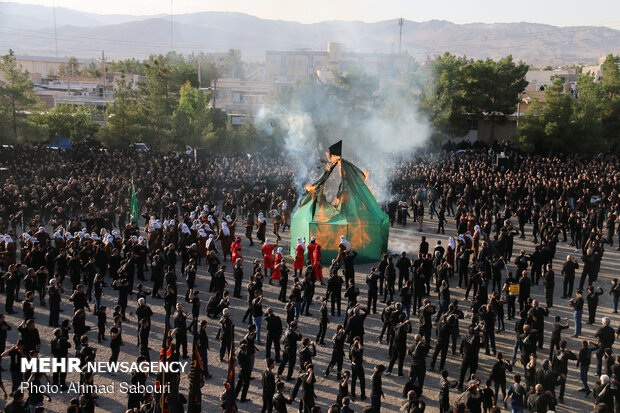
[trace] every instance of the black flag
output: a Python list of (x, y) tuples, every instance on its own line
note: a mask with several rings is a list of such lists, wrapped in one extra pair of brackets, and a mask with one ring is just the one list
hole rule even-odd
[(330, 146), (329, 148), (329, 152), (330, 156), (336, 156), (341, 157), (342, 155), (342, 140), (341, 140), (336, 143)]

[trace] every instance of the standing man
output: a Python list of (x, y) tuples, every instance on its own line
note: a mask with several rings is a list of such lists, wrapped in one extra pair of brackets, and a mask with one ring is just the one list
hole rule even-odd
[(271, 358), (271, 348), (273, 343), (275, 355), (275, 362), (280, 364), (280, 341), (282, 334), (282, 322), (279, 316), (275, 315), (272, 308), (268, 308), (267, 312), (264, 317), (265, 323), (266, 323), (267, 333), (265, 353), (266, 358), (269, 359)]
[(275, 360), (269, 357), (266, 362), (267, 364), (267, 368), (262, 374), (262, 384), (263, 390), (262, 394), (263, 398), (263, 405), (260, 413), (272, 413), (273, 407), (273, 398), (276, 391), (276, 387), (275, 376), (273, 372), (273, 369), (275, 365)]
[[(61, 329), (57, 328), (54, 331), (54, 338), (51, 342), (51, 351), (53, 355), (57, 362), (61, 362), (62, 360), (67, 358), (68, 354), (68, 350), (71, 346), (66, 337), (63, 336)], [(60, 385), (60, 387), (63, 391), (68, 389), (68, 386), (66, 384), (66, 379), (67, 373), (59, 372), (55, 370), (53, 374), (53, 385)]]
[(572, 296), (575, 277), (576, 270), (579, 268), (579, 265), (574, 259), (571, 255), (567, 255), (566, 260), (563, 266), (562, 271), (562, 275), (564, 279), (563, 284), (563, 296), (560, 298), (568, 298)]
[(555, 282), (555, 275), (552, 269), (552, 264), (550, 263), (546, 265), (546, 270), (543, 275), (543, 282), (545, 295), (546, 299), (547, 307), (550, 308), (553, 306), (553, 298)]
[(581, 326), (583, 311), (584, 301), (582, 293), (583, 293), (581, 289), (576, 290), (576, 297), (569, 300), (569, 304), (574, 310), (574, 318), (575, 328), (574, 332), (573, 337), (578, 337), (581, 333)]
[(356, 396), (355, 395), (355, 388), (356, 382), (359, 378), (361, 396), (361, 400), (366, 400), (365, 385), (365, 376), (363, 366), (363, 347), (359, 337), (355, 337), (352, 344), (350, 348), (350, 354), (352, 378), (351, 389), (351, 399), (354, 400)]
[(373, 374), (371, 378), (371, 405), (373, 408), (375, 413), (380, 413), (381, 409), (381, 398), (386, 399), (382, 389), (382, 376), (385, 370), (385, 366), (381, 364), (375, 366)]
[(220, 362), (224, 362), (224, 356), (229, 354), (231, 350), (231, 343), (233, 332), (234, 327), (232, 321), (230, 318), (229, 308), (225, 308), (223, 311), (223, 315), (219, 322), (220, 322), (220, 330), (219, 334), (220, 340)]

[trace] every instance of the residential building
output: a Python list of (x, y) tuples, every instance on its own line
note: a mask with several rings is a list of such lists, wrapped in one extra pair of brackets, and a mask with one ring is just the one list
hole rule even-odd
[(265, 82), (251, 81), (246, 81), (234, 79), (219, 79), (211, 84), (211, 88), (203, 89), (213, 92), (211, 103), (214, 107), (224, 110), (230, 115), (234, 114), (257, 115), (259, 111), (268, 105), (274, 96), (283, 88), (291, 86), (291, 84), (279, 83), (278, 84)]
[(326, 51), (315, 51), (304, 49), (289, 51), (266, 51), (265, 62), (265, 82), (278, 82), (293, 83), (307, 78), (311, 75), (327, 71), (345, 71), (353, 67), (359, 67), (367, 73), (373, 75), (395, 73), (409, 70), (411, 58), (408, 54), (360, 53), (346, 51), (343, 43), (329, 42)]

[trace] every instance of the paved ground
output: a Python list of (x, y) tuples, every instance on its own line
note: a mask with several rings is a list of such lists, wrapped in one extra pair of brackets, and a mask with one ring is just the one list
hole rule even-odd
[[(203, 388), (203, 411), (219, 411), (219, 399), (227, 371), (227, 363), (219, 363), (219, 341), (215, 340), (218, 324), (209, 319), (208, 330), (212, 350), (209, 354), (210, 371), (213, 376)], [(327, 379), (321, 377), (331, 356), (331, 338), (337, 324), (343, 324), (344, 316), (331, 319), (326, 338), (326, 346), (318, 346), (315, 361), (316, 371), (321, 374), (316, 384), (317, 404), (326, 410), (336, 400), (337, 384), (334, 373)], [(583, 337), (592, 337), (603, 315), (611, 317), (614, 329), (619, 325), (620, 317), (611, 311), (611, 299), (608, 293), (610, 280), (618, 275), (620, 255), (614, 248), (607, 248), (598, 282), (606, 291), (601, 297), (596, 326), (585, 325), (587, 311), (584, 315)], [(420, 235), (426, 235), (430, 245), (434, 246), (437, 239), (447, 244), (448, 232), (440, 238), (435, 234), (436, 222), (427, 218), (424, 233), (417, 232), (417, 225), (409, 225), (405, 228), (395, 226), (390, 232), (390, 250), (395, 253), (405, 250), (411, 255), (417, 251)], [(379, 363), (388, 364), (387, 345), (376, 343), (381, 329), (380, 313), (367, 317), (366, 325), (365, 368), (368, 389), (373, 366)], [(592, 396), (584, 399), (584, 394), (576, 391), (580, 387), (579, 372), (571, 361), (564, 405), (557, 407), (558, 412), (581, 412), (590, 411), (593, 405)], [(561, 279), (557, 275), (554, 302), (545, 330), (545, 347), (541, 354), (548, 354), (552, 317), (558, 315), (571, 319), (571, 328), (562, 336), (568, 340), (570, 349), (578, 351), (581, 339), (572, 339), (572, 313), (565, 300), (561, 299)], [(259, 412), (262, 405), (260, 375), (265, 366), (263, 346), (257, 356), (249, 394), (250, 402), (237, 404), (240, 412)], [(400, 377), (392, 376), (384, 378), (383, 382), (386, 398), (383, 402), (383, 411), (398, 411), (403, 401), (401, 394), (407, 375)], [(150, 340), (153, 360), (157, 359), (162, 338), (164, 313), (163, 300), (151, 300), (149, 304), (155, 312)], [(137, 355), (137, 340), (136, 317), (130, 315), (123, 328), (124, 345), (122, 349), (121, 360), (134, 361)], [(98, 401), (98, 412), (123, 412), (127, 402), (127, 394), (101, 395)], [(437, 391), (439, 377), (438, 372), (428, 372), (424, 392), (428, 412), (438, 412)], [(37, 307), (36, 311), (39, 331), (42, 339), (42, 355), (49, 355), (52, 329), (47, 327), (48, 312), (46, 308)], [(231, 311), (236, 327), (236, 344), (245, 333), (247, 327), (240, 322), (248, 302), (245, 298), (231, 300)], [(506, 321), (506, 331), (496, 335), (498, 351), (502, 351), (508, 358), (512, 353), (514, 342), (514, 321)], [(318, 303), (312, 307), (313, 317), (301, 317), (300, 326), (303, 333), (314, 339), (318, 329), (317, 323)], [(266, 285), (264, 293), (265, 299), (264, 308), (271, 306), (280, 309), (284, 321), (283, 304), (276, 300), (279, 287)], [(74, 395), (60, 394), (53, 396), (53, 402), (45, 404), (49, 412), (64, 412), (69, 401)], [(481, 352), (478, 376), (486, 380), (494, 362), (494, 358)], [(365, 302), (366, 285), (363, 281), (371, 265), (360, 265), (355, 268), (362, 301)], [(98, 350), (98, 360), (107, 360), (111, 354), (107, 343), (97, 344), (95, 331), (91, 331), (88, 335)], [(559, 268), (568, 253), (573, 253), (573, 248), (564, 243), (559, 243), (554, 267)], [(96, 385), (129, 380), (129, 374), (121, 374), (115, 376), (101, 375), (96, 378)], [(452, 378), (457, 378), (461, 363), (457, 356), (448, 355), (447, 367)], [(250, 247), (243, 239), (243, 253), (247, 263), (260, 256), (258, 246)], [(204, 265), (199, 270), (197, 286), (201, 291), (207, 291), (208, 281)], [(102, 302), (111, 309), (115, 303), (116, 293), (108, 288)], [(523, 248), (532, 253), (534, 244), (529, 240), (517, 240), (515, 247), (516, 252)], [(66, 294), (63, 298), (63, 311), (61, 319), (70, 318), (71, 307)], [(533, 287), (533, 297), (544, 302), (542, 284), (538, 287)], [(7, 320), (13, 327), (21, 322), (21, 309), (16, 316), (8, 316)], [(368, 403), (357, 400), (351, 407), (358, 412)], [(453, 287), (453, 298), (462, 300), (464, 291)], [(317, 287), (315, 301), (325, 296), (325, 287)], [(15, 328), (9, 334), (7, 342), (14, 343), (17, 335)], [(595, 363), (594, 357), (590, 372), (590, 383), (594, 381)], [(10, 388), (10, 377), (6, 371), (4, 375), (4, 385)], [(183, 377), (181, 391), (187, 393), (187, 377)], [(186, 288), (181, 280), (179, 296), (183, 298)], [(282, 243), (288, 245), (289, 232), (284, 232)], [(75, 372), (68, 380), (79, 381), (78, 376)], [(411, 359), (407, 356), (405, 371), (409, 369)], [(92, 315), (88, 315), (89, 322), (94, 326), (95, 320)], [(461, 335), (468, 323), (461, 322)], [(413, 324), (413, 329), (417, 332), (418, 324), (417, 319)], [(520, 375), (523, 369), (519, 363), (516, 370)], [(448, 226), (449, 231), (455, 231), (453, 223)], [(469, 320), (471, 313), (466, 311), (465, 320)], [(345, 369), (351, 368), (345, 357)], [(8, 361), (4, 360), (2, 364), (8, 370)], [(203, 295), (202, 299), (205, 304), (209, 296)], [(135, 309), (135, 303), (131, 303), (131, 310)], [(0, 401), (0, 407), (4, 406), (5, 401)], [(456, 395), (455, 391), (451, 396), (452, 401)], [(461, 309), (468, 307), (463, 303)]]

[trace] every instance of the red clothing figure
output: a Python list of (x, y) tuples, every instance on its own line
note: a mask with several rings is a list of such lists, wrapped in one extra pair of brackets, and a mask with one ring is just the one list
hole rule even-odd
[(232, 260), (233, 266), (235, 264), (237, 259), (242, 257), (241, 252), (242, 247), (241, 246), (241, 241), (240, 237), (236, 237), (235, 241), (232, 243), (231, 247), (232, 257), (231, 262)]
[(304, 260), (305, 246), (301, 238), (298, 238), (298, 244), (295, 251), (296, 253), (295, 258), (293, 264), (293, 269), (296, 270), (303, 270), (304, 266)]
[(281, 264), (283, 258), (282, 253), (283, 250), (282, 247), (279, 247), (276, 254), (275, 253), (274, 264), (272, 274), (270, 279), (279, 281), (281, 277), (280, 266), (279, 264)]
[(319, 244), (315, 244), (316, 246), (313, 253), (313, 269), (314, 267), (315, 278), (321, 282), (321, 285), (324, 285), (322, 272), (321, 261), (321, 247)]
[(273, 271), (273, 251), (275, 247), (275, 245), (270, 243), (268, 238), (261, 248), (262, 250), (264, 262), (264, 269), (272, 269)]

